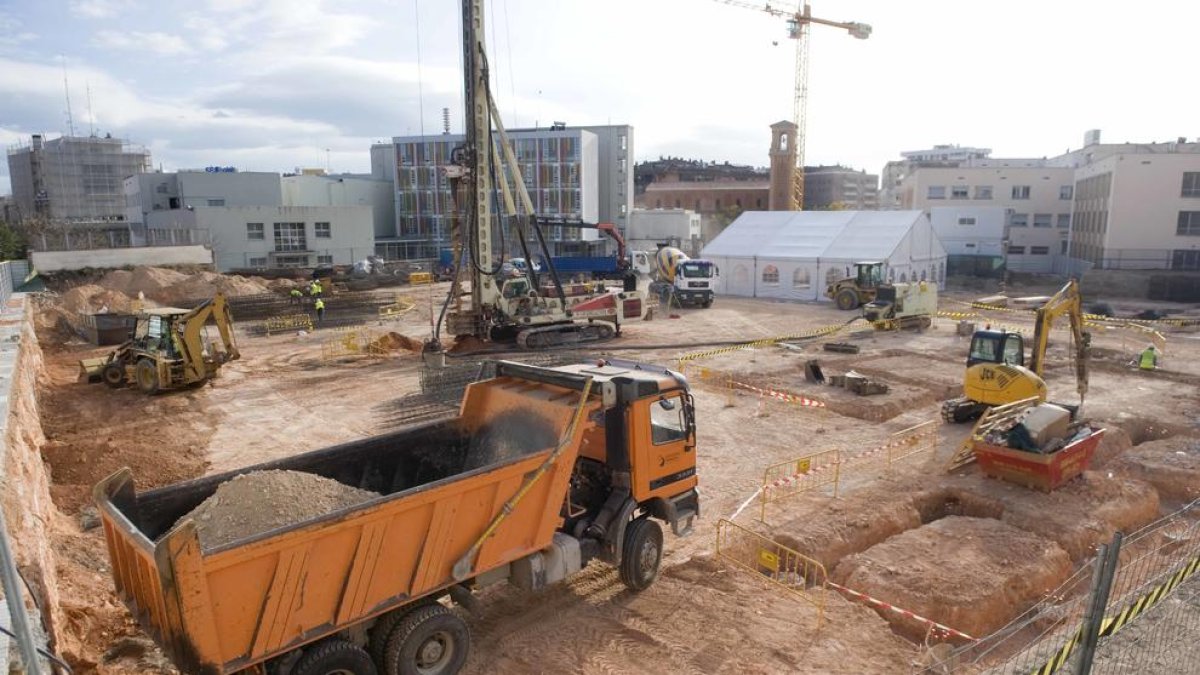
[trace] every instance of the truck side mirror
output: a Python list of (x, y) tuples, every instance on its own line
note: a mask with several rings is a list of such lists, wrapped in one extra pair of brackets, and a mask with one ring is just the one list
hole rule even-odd
[(659, 402), (660, 407), (666, 410), (675, 410), (675, 403), (673, 399), (661, 399)]

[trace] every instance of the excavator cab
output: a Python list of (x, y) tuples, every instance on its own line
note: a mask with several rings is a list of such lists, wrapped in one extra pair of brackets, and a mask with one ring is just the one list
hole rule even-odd
[(875, 289), (883, 284), (883, 267), (884, 263), (880, 261), (862, 262), (856, 263), (856, 282), (859, 289)]
[(988, 363), (1024, 366), (1024, 353), (1023, 338), (1019, 333), (990, 330), (977, 330), (973, 335), (967, 362), (968, 368), (978, 363)]

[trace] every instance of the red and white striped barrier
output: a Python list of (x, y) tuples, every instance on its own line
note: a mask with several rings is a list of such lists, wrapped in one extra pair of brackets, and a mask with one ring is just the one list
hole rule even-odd
[(813, 476), (831, 468), (837, 464), (837, 462), (831, 462), (806, 471), (793, 474), (792, 475), (780, 478), (765, 486), (767, 490), (782, 487), (806, 477)]
[(827, 585), (849, 596), (853, 599), (862, 601), (872, 606), (887, 610), (932, 627), (948, 636), (957, 637), (968, 641), (975, 642), (976, 638), (929, 619), (877, 599), (860, 592), (852, 590), (831, 581), (826, 581)]
[(907, 445), (911, 445), (928, 436), (936, 435), (936, 430), (907, 436), (902, 438), (876, 447), (865, 452), (846, 459), (844, 463), (849, 464), (853, 464), (864, 460), (886, 450)]
[(783, 401), (796, 404), (807, 407), (826, 407), (825, 403), (821, 401), (797, 395), (759, 387), (731, 380), (730, 385), (735, 388), (740, 388), (755, 392), (763, 396), (774, 398)]

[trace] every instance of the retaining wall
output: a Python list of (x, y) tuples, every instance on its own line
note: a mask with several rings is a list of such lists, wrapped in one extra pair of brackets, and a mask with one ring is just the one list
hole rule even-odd
[(32, 252), (30, 256), (35, 269), (43, 273), (78, 270), (88, 268), (118, 268), (144, 265), (153, 266), (165, 266), (195, 264), (213, 264), (213, 254), (209, 248), (199, 245), (170, 246), (61, 251)]

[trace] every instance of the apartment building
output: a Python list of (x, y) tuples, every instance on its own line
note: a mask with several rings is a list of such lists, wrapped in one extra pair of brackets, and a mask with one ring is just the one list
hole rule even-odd
[[(631, 209), (634, 187), (631, 160), (633, 153), (633, 128), (627, 125), (576, 127), (557, 125), (548, 129), (515, 129), (508, 133), (523, 178), (538, 217), (613, 223), (624, 229)], [(437, 257), (439, 249), (450, 244), (449, 224), (456, 207), (444, 169), (451, 164), (451, 153), (466, 140), (462, 134), (395, 137), (390, 145), (392, 158), (385, 157), (379, 145), (372, 147), (372, 171), (387, 174), (394, 165), (395, 181), (396, 227), (393, 235), (377, 239), (379, 253), (390, 259), (425, 259)], [(597, 253), (606, 250), (608, 242), (595, 230), (551, 226), (545, 233), (553, 255)]]
[(888, 162), (881, 172), (881, 185), (879, 195), (879, 209), (892, 210), (901, 208), (898, 189), (901, 181), (919, 167), (954, 167), (966, 164), (970, 161), (989, 157), (992, 149), (959, 146), (959, 145), (944, 144), (928, 149), (900, 152), (902, 159)]
[[(954, 222), (956, 228), (982, 227), (986, 223), (995, 223), (997, 207), (1003, 211), (1004, 226), (998, 241), (996, 227), (987, 229), (988, 237), (979, 239), (977, 255), (986, 255), (985, 250), (1001, 251), (1011, 271), (1045, 273), (1055, 272), (1056, 262), (1068, 255), (1074, 191), (1074, 170), (1068, 167), (1028, 166), (1026, 160), (1014, 160), (1011, 166), (989, 160), (986, 166), (934, 167), (918, 167), (901, 182), (897, 194), (903, 209), (918, 209), (930, 214), (932, 222), (935, 208), (938, 223)], [(971, 238), (960, 232), (960, 238)]]
[(833, 208), (849, 210), (877, 210), (879, 206), (879, 176), (843, 166), (835, 166), (805, 166), (804, 171), (805, 175), (804, 210), (827, 210)]

